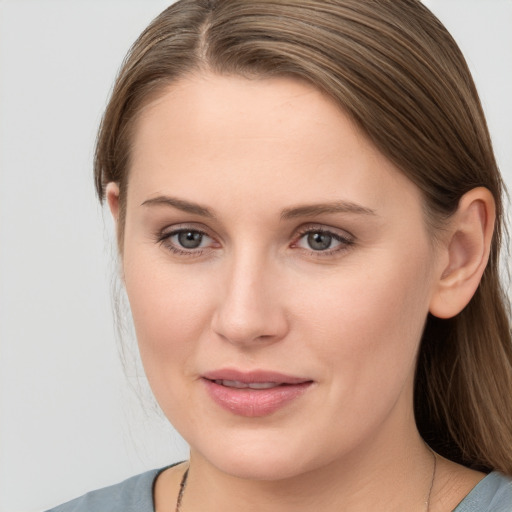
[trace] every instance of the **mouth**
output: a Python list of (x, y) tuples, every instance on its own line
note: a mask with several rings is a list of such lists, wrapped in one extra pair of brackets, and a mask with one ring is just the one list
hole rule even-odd
[(296, 377), (274, 372), (261, 371), (241, 372), (237, 370), (225, 369), (204, 374), (202, 378), (209, 396), (217, 405), (233, 414), (248, 417), (259, 417), (269, 415), (283, 408), (303, 395), (313, 384), (313, 380), (300, 377)]
[(232, 380), (223, 380), (217, 379), (213, 381), (216, 384), (231, 388), (242, 389), (271, 389), (276, 387), (289, 385), (291, 384), (286, 384), (274, 382), (253, 382), (245, 383), (240, 381)]

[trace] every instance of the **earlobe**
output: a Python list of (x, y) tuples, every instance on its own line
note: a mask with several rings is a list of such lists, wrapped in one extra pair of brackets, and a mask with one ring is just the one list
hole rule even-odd
[(477, 289), (488, 261), (495, 220), (495, 202), (490, 190), (480, 187), (467, 192), (461, 199), (457, 210), (449, 222), (447, 236), (443, 245), (444, 256), (438, 259), (442, 264), (430, 304), (430, 313), (439, 318), (450, 318), (458, 314), (469, 302)]
[(113, 182), (109, 182), (106, 187), (106, 197), (109, 208), (114, 220), (117, 224), (119, 216), (119, 187), (117, 183)]

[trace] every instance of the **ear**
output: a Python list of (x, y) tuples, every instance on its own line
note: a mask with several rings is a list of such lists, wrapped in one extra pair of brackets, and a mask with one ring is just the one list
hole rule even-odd
[(117, 226), (119, 216), (119, 185), (115, 182), (109, 182), (106, 187), (106, 197), (109, 208), (113, 218)]
[(440, 257), (438, 260), (440, 264), (439, 273), (430, 304), (430, 313), (439, 318), (450, 318), (456, 315), (467, 305), (477, 289), (488, 261), (495, 220), (495, 202), (490, 190), (480, 187), (471, 190), (462, 197), (457, 210), (449, 222), (447, 234), (443, 239)]

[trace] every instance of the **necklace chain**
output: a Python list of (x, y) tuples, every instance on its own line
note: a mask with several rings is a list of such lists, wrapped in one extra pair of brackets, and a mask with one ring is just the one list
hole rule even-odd
[(180, 484), (180, 488), (176, 504), (175, 512), (180, 512), (181, 508), (181, 503), (183, 498), (184, 492), (186, 486), (189, 470), (189, 468), (187, 468), (184, 473)]
[[(433, 458), (433, 467), (432, 476), (430, 484), (425, 503), (426, 507), (426, 512), (430, 512), (430, 502), (436, 474), (437, 462), (437, 458), (435, 452), (429, 447), (428, 447), (432, 454)], [(189, 468), (187, 468), (183, 474), (177, 499), (176, 504), (175, 512), (181, 512), (181, 505), (186, 485), (189, 472)]]
[(430, 512), (430, 501), (435, 479), (437, 466), (437, 458), (436, 453), (429, 447), (431, 446), (426, 445), (429, 449), (432, 454), (433, 458), (433, 468), (431, 481), (427, 496), (426, 503), (425, 501), (426, 507), (426, 512)]

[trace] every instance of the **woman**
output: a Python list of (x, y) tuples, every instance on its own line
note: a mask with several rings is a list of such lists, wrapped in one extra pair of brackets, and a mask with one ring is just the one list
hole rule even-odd
[(92, 493), (53, 510), (223, 511), (236, 510), (305, 510), (512, 511), (512, 349), (508, 307), (499, 279), (499, 255), (503, 226), (502, 185), (478, 97), (461, 52), (439, 21), (417, 0), (182, 1), (167, 8), (142, 34), (130, 52), (119, 75), (99, 133), (95, 166), (96, 187), (101, 200), (106, 199), (116, 222), (122, 272), (134, 320), (142, 361), (153, 391), (164, 413), (190, 444), (190, 460)]

